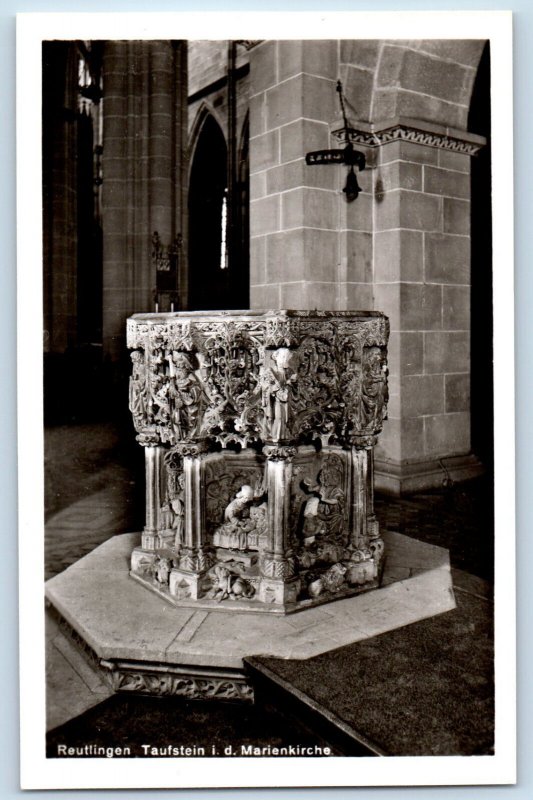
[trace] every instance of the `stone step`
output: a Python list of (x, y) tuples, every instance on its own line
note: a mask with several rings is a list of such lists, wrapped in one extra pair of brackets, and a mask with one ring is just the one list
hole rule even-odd
[(318, 735), (326, 746), (330, 746), (336, 755), (358, 757), (387, 755), (380, 748), (358, 732), (330, 710), (272, 670), (258, 658), (251, 657), (244, 660), (254, 693), (255, 703), (258, 707), (282, 712), (291, 724), (304, 726)]
[(494, 743), (494, 669), (492, 640), (493, 608), (483, 581), (456, 571), (457, 589), (457, 608), (438, 615), (307, 659), (287, 660), (257, 656), (246, 658), (245, 663), (257, 702), (267, 702), (278, 706), (298, 719), (304, 719), (329, 742), (348, 755), (416, 756), (421, 755), (492, 755)]

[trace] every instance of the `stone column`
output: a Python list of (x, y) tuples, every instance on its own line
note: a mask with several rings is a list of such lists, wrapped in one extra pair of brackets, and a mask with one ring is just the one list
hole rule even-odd
[(367, 489), (366, 504), (367, 534), (371, 540), (379, 537), (379, 523), (375, 515), (374, 502), (374, 446), (367, 449)]
[(124, 348), (124, 323), (127, 316), (135, 311), (153, 310), (152, 292), (155, 287), (155, 272), (151, 257), (153, 232), (157, 230), (165, 248), (184, 227), (186, 204), (184, 197), (184, 167), (186, 147), (186, 43), (168, 41), (110, 41), (105, 43), (103, 63), (104, 108), (103, 155), (103, 326), (104, 354), (116, 361), (121, 358)]
[[(395, 492), (415, 490), (433, 485), (442, 485), (450, 474), (455, 480), (473, 476), (480, 467), (470, 452), (470, 157), (481, 145), (483, 140), (463, 132), (432, 126), (430, 131), (417, 133), (417, 140), (383, 141), (378, 149), (378, 165), (375, 171), (374, 307), (382, 310), (390, 317), (391, 333), (389, 356), (389, 414), (376, 454), (376, 482), (381, 487)], [(411, 136), (414, 123), (396, 126), (403, 137)]]
[(205, 510), (202, 463), (206, 450), (204, 443), (180, 443), (175, 447), (183, 459), (184, 487), (184, 540), (179, 552), (178, 566), (171, 571), (169, 586), (170, 594), (180, 599), (186, 598), (197, 599), (202, 589), (205, 572), (214, 562), (206, 546)]
[(340, 169), (331, 167), (310, 167), (305, 164), (306, 151), (330, 147), (329, 125), (339, 112), (336, 89), (338, 62), (336, 41), (265, 41), (250, 50), (250, 299), (252, 308), (337, 309), (337, 278), (339, 209), (342, 198), (337, 192)]
[(267, 458), (266, 468), (267, 476), (269, 536), (268, 545), (261, 559), (261, 579), (259, 591), (259, 601), (281, 605), (296, 601), (300, 588), (300, 581), (295, 575), (295, 564), (290, 555), (288, 538), (289, 526), (290, 491), (292, 472), (292, 458), (296, 453), (296, 447), (275, 445), (265, 445), (263, 452)]
[(373, 449), (378, 437), (372, 435), (359, 437), (352, 442), (351, 453), (352, 491), (351, 534), (349, 548), (351, 556), (347, 572), (348, 580), (355, 585), (362, 585), (372, 580), (377, 582), (382, 565), (384, 549), (384, 542), (379, 536), (379, 524), (374, 514), (373, 495)]
[(145, 455), (145, 476), (146, 484), (145, 488), (146, 496), (146, 522), (142, 538), (142, 548), (148, 550), (154, 550), (157, 545), (157, 537), (160, 526), (160, 511), (162, 500), (161, 484), (164, 450), (160, 445), (152, 444), (144, 445)]
[(352, 499), (351, 528), (351, 547), (357, 549), (363, 546), (366, 542), (366, 536), (368, 505), (367, 485), (368, 477), (368, 451), (364, 446), (356, 445), (351, 447), (351, 463), (352, 485), (351, 495)]

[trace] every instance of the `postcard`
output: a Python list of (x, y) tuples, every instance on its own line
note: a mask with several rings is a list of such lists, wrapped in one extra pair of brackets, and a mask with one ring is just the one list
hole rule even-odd
[(515, 783), (515, 688), (513, 362), (512, 45), (510, 12), (25, 13), (17, 17), (18, 354), (21, 743), (22, 789), (427, 786)]

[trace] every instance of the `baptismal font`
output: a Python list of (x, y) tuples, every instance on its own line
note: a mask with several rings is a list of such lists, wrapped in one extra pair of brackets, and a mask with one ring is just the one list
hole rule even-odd
[(288, 613), (378, 587), (385, 552), (373, 506), (373, 450), (386, 413), (388, 319), (379, 312), (323, 311), (209, 311), (135, 315), (128, 320), (128, 345), (133, 351), (129, 402), (138, 441), (144, 448), (146, 468), (146, 521), (140, 546), (131, 555), (131, 577), (175, 605), (230, 610)]

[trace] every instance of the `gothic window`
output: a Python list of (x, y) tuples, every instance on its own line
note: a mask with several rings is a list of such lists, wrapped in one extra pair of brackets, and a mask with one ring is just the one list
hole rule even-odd
[[(247, 212), (248, 194), (247, 171), (247, 134), (243, 134), (240, 144), (239, 161), (235, 185), (228, 187), (228, 149), (221, 129), (212, 114), (206, 114), (197, 140), (192, 159), (189, 184), (189, 309), (235, 309), (248, 307), (249, 299)], [(246, 159), (246, 165), (242, 166), (242, 158)]]

